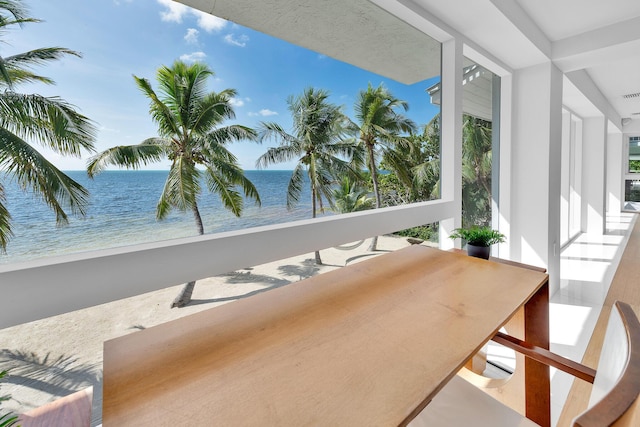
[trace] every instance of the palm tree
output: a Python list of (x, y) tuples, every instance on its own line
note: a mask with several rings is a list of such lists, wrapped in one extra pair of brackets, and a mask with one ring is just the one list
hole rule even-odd
[(424, 125), (422, 134), (412, 136), (420, 148), (417, 158), (419, 164), (412, 167), (413, 188), (416, 194), (421, 196), (417, 200), (424, 201), (440, 197), (440, 153), (441, 149), (440, 134), (440, 127), (441, 117), (439, 112), (430, 120), (428, 124)]
[(492, 124), (488, 121), (468, 115), (464, 115), (463, 131), (462, 172), (463, 184), (462, 182), (463, 226), (478, 225), (490, 225), (492, 196), (491, 191), (492, 145)]
[(374, 205), (374, 200), (369, 195), (369, 191), (365, 188), (361, 186), (358, 182), (347, 175), (343, 175), (338, 183), (338, 187), (332, 190), (332, 195), (334, 202), (334, 208), (333, 210), (339, 213), (348, 213), (371, 209)]
[[(293, 133), (289, 134), (277, 123), (261, 123), (260, 141), (273, 138), (279, 142), (279, 146), (270, 148), (256, 162), (257, 168), (263, 168), (273, 164), (295, 160), (297, 162), (289, 182), (287, 192), (287, 207), (291, 208), (298, 203), (302, 188), (304, 172), (308, 176), (310, 185), (312, 202), (312, 218), (316, 218), (318, 212), (323, 212), (324, 206), (323, 197), (331, 206), (332, 202), (332, 191), (333, 175), (337, 173), (355, 173), (348, 163), (342, 159), (354, 155), (354, 141), (342, 139), (346, 118), (339, 107), (328, 102), (328, 91), (307, 88), (297, 97), (290, 96), (286, 101), (293, 120)], [(315, 258), (317, 265), (322, 263), (319, 251), (315, 251)]]
[[(196, 62), (190, 66), (178, 60), (170, 67), (164, 66), (158, 69), (157, 76), (160, 93), (156, 93), (147, 79), (133, 76), (139, 88), (150, 100), (150, 114), (158, 126), (159, 136), (147, 139), (137, 145), (113, 147), (91, 158), (87, 168), (90, 178), (111, 165), (135, 169), (167, 157), (172, 163), (156, 209), (157, 219), (163, 220), (173, 208), (183, 212), (190, 210), (193, 214), (199, 236), (205, 233), (198, 205), (199, 198), (202, 191), (202, 176), (209, 192), (217, 194), (225, 207), (238, 217), (243, 211), (243, 197), (238, 188), (242, 189), (244, 196), (253, 199), (259, 204), (260, 200), (257, 190), (241, 169), (236, 158), (225, 146), (233, 141), (253, 140), (258, 136), (254, 130), (240, 125), (220, 126), (225, 120), (234, 119), (235, 115), (230, 100), (237, 92), (233, 89), (227, 89), (218, 93), (206, 91), (207, 79), (215, 74), (206, 64)], [(173, 302), (171, 307), (182, 307), (190, 302), (196, 281), (188, 282)]]
[[(95, 127), (92, 122), (59, 97), (46, 97), (35, 94), (23, 94), (15, 91), (16, 86), (23, 83), (38, 82), (48, 84), (54, 83), (51, 79), (32, 72), (31, 67), (57, 60), (67, 55), (80, 56), (77, 52), (58, 47), (36, 49), (6, 57), (0, 57), (0, 136), (0, 177), (14, 180), (25, 190), (29, 190), (40, 197), (54, 211), (58, 225), (68, 224), (67, 210), (84, 216), (88, 202), (88, 191), (58, 169), (32, 146), (30, 142), (36, 142), (60, 154), (80, 157), (82, 150), (94, 151)], [(0, 31), (12, 25), (19, 25), (40, 21), (27, 16), (27, 11), (20, 0), (2, 0), (0, 4)], [(11, 217), (6, 205), (4, 185), (0, 181), (0, 251), (4, 252), (12, 234)]]
[[(381, 208), (381, 200), (378, 179), (377, 158), (380, 153), (399, 144), (407, 144), (407, 139), (400, 134), (415, 132), (416, 126), (414, 122), (396, 111), (400, 109), (405, 111), (409, 108), (406, 102), (394, 97), (382, 84), (375, 88), (369, 84), (367, 90), (360, 91), (354, 106), (356, 122), (352, 123), (353, 130), (359, 134), (358, 141), (361, 147), (365, 149), (367, 154), (366, 165), (370, 172), (377, 208)], [(377, 236), (372, 239), (369, 251), (375, 251), (377, 247)]]

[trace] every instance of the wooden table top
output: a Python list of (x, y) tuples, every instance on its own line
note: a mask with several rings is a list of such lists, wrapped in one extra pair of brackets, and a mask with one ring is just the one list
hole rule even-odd
[(270, 425), (389, 426), (402, 424), (414, 409), (428, 402), (464, 364), (547, 280), (548, 276), (542, 273), (416, 245), (371, 259), (106, 342), (104, 348), (103, 422), (105, 426), (146, 425), (266, 426)]

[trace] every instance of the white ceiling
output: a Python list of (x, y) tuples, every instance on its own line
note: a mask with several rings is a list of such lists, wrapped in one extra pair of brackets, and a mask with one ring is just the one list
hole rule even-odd
[[(626, 99), (622, 95), (640, 92), (640, 0), (516, 0), (519, 4), (541, 29), (550, 40), (558, 45), (576, 45), (580, 42), (592, 41), (593, 51), (582, 53), (583, 64), (573, 64), (574, 67), (582, 65), (597, 86), (621, 117), (640, 118), (640, 98)], [(597, 46), (597, 41), (611, 39), (604, 47)]]
[[(440, 0), (398, 0), (402, 4), (412, 3), (438, 18), (479, 46), (495, 55), (512, 69), (517, 69), (552, 59), (565, 72), (584, 70), (619, 116), (640, 119), (640, 102), (640, 98), (624, 99), (622, 95), (640, 92), (640, 0), (461, 0), (444, 2)], [(573, 107), (577, 112), (593, 112), (593, 106), (581, 105), (572, 91)]]
[(625, 21), (631, 18), (640, 16), (640, 1), (636, 0), (515, 0), (523, 10), (532, 18), (551, 41), (556, 41), (588, 32), (594, 29)]

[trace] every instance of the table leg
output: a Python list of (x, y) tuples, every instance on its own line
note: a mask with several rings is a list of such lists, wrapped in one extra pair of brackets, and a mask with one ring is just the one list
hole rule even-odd
[[(549, 366), (525, 357), (525, 387), (526, 417), (544, 427), (551, 426), (550, 407), (550, 375)], [(525, 305), (525, 342), (549, 350), (549, 289), (547, 281)]]

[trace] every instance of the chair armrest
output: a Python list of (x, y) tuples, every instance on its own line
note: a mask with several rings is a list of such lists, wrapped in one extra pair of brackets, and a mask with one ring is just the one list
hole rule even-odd
[(596, 372), (594, 369), (558, 355), (547, 350), (530, 344), (524, 341), (499, 331), (491, 340), (513, 350), (523, 354), (528, 357), (539, 362), (555, 368), (588, 382), (593, 383)]

